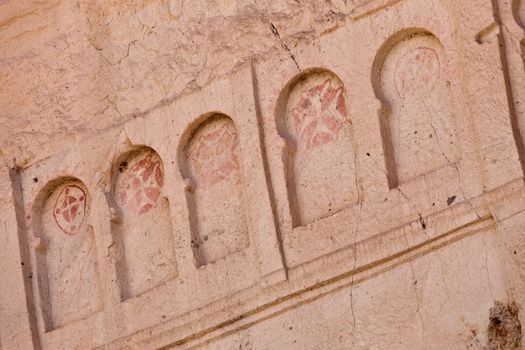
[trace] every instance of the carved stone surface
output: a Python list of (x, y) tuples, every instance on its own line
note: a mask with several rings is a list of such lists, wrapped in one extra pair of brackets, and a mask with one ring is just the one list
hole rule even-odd
[(85, 185), (75, 180), (64, 179), (55, 184), (51, 184), (40, 193), (40, 199), (36, 202), (30, 217), (32, 225), (32, 233), (35, 237), (35, 271), (37, 275), (40, 300), (44, 312), (43, 316), (48, 330), (60, 327), (72, 321), (80, 319), (93, 313), (100, 308), (100, 289), (96, 253), (94, 232), (86, 222), (89, 209), (89, 200)]
[(163, 187), (164, 177), (161, 161), (157, 156), (150, 152), (146, 152), (146, 154), (142, 154), (133, 159), (133, 163), (129, 164), (128, 161), (124, 161), (120, 164), (119, 171), (123, 173), (118, 178), (115, 192), (116, 200), (125, 215), (138, 216), (142, 215), (157, 207), (158, 201)]
[(335, 213), (357, 201), (357, 195), (355, 168), (355, 156), (352, 143), (351, 126), (351, 118), (348, 113), (346, 91), (341, 81), (334, 75), (328, 72), (318, 72), (303, 76), (300, 81), (295, 82), (288, 97), (284, 115), (276, 117), (285, 119), (281, 133), (288, 143), (288, 149), (285, 154), (290, 195), (290, 206), (294, 209), (295, 226), (305, 225)]
[(248, 246), (247, 226), (243, 185), (239, 163), (239, 142), (236, 128), (232, 120), (225, 116), (212, 116), (199, 126), (188, 142), (185, 153), (186, 157), (185, 165), (189, 176), (194, 182), (188, 196), (189, 212), (192, 219), (192, 243), (197, 265), (203, 265), (213, 262), (230, 254), (238, 252)]
[(284, 1), (151, 1), (119, 2), (11, 1), (0, 2), (0, 83), (1, 134), (0, 149), (0, 349), (486, 349), (522, 348), (525, 298), (525, 224), (524, 145), (525, 124), (522, 2), (501, 0), (453, 1), (434, 0)]
[(162, 283), (175, 277), (177, 272), (170, 211), (168, 202), (162, 196), (164, 184), (164, 169), (161, 158), (153, 151), (146, 149), (138, 149), (127, 154), (120, 158), (114, 186), (114, 200), (119, 208), (122, 217), (112, 224), (113, 236), (120, 252), (119, 271), (119, 276), (122, 282), (122, 298), (138, 295), (157, 286)]
[(384, 98), (387, 110), (382, 112), (381, 119), (389, 133), (384, 134), (386, 144), (392, 148), (389, 156), (393, 158), (391, 162), (395, 167), (388, 172), (393, 173), (398, 185), (457, 161), (459, 157), (456, 126), (450, 88), (445, 77), (446, 61), (442, 47), (437, 38), (425, 32), (417, 32), (394, 43), (392, 48), (387, 53), (380, 73), (380, 97)]
[(87, 206), (86, 204), (87, 200), (86, 195), (83, 189), (75, 185), (66, 185), (61, 191), (57, 197), (57, 199), (52, 211), (53, 212), (53, 216), (58, 227), (65, 233), (71, 235), (75, 235), (80, 229), (85, 218)]

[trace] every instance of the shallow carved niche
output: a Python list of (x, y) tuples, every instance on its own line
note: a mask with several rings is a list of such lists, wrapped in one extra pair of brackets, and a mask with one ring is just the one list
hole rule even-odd
[(151, 149), (143, 147), (126, 153), (119, 158), (114, 171), (114, 184), (113, 197), (120, 213), (119, 220), (113, 220), (112, 227), (113, 238), (117, 244), (119, 256), (117, 270), (121, 284), (122, 299), (139, 295), (151, 289), (176, 277), (177, 271), (174, 240), (168, 199), (163, 196), (164, 178), (164, 170), (162, 161), (157, 153)]
[(205, 119), (195, 130), (189, 139), (184, 149), (183, 162), (181, 166), (181, 172), (191, 183), (191, 188), (187, 195), (192, 235), (192, 246), (197, 266), (201, 266), (216, 261), (229, 255), (241, 251), (249, 245), (245, 198), (239, 158), (239, 145), (237, 129), (233, 121), (227, 116), (216, 114)]
[(88, 192), (83, 183), (75, 179), (61, 179), (48, 184), (40, 194), (33, 211), (33, 232), (40, 242), (36, 248), (36, 257), (38, 276), (38, 282), (42, 308), (46, 331), (58, 328), (72, 321), (86, 317), (98, 310), (101, 305), (99, 291), (99, 280), (96, 256), (96, 246), (93, 228), (85, 222), (89, 211), (89, 201)]
[(382, 63), (374, 82), (377, 96), (385, 103), (380, 115), (384, 149), (391, 189), (392, 188), (458, 160), (458, 151), (456, 131), (450, 90), (444, 75), (445, 59), (442, 46), (434, 36), (423, 31), (395, 38), (383, 48), (386, 52), (380, 52)]
[(288, 191), (294, 227), (309, 224), (321, 218), (329, 216), (358, 201), (354, 147), (352, 141), (352, 129), (347, 107), (347, 99), (345, 89), (339, 78), (332, 73), (325, 71), (314, 71), (292, 80), (277, 112), (277, 123), (279, 131), (287, 145), (285, 152), (285, 162)]

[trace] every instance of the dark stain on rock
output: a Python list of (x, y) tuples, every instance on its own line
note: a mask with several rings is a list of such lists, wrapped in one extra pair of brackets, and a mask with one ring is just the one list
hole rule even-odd
[(455, 201), (456, 197), (455, 195), (450, 197), (447, 200), (447, 205), (449, 206)]
[(419, 213), (419, 221), (421, 225), (424, 230), (426, 229), (426, 223), (421, 215)]
[(514, 301), (510, 304), (506, 304), (496, 301), (494, 306), (490, 310), (490, 315), (487, 333), (488, 333), (488, 350), (515, 350), (522, 349), (522, 335), (521, 326), (519, 318), (519, 306)]
[(119, 171), (120, 173), (124, 172), (127, 168), (128, 165), (126, 161), (124, 161), (120, 163), (119, 167)]

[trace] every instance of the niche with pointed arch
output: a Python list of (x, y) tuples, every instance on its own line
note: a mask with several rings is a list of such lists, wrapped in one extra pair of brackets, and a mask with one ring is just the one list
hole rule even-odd
[(420, 30), (410, 30), (396, 34), (386, 42), (379, 52), (374, 63), (373, 84), (377, 96), (382, 102), (384, 107), (380, 112), (380, 120), (386, 164), (391, 189), (392, 188), (457, 161), (459, 157), (451, 91), (446, 78), (446, 60), (443, 47), (437, 38), (429, 32)]
[(146, 147), (137, 147), (122, 154), (118, 159), (114, 167), (113, 176), (113, 199), (119, 212), (119, 220), (112, 220), (112, 230), (113, 238), (117, 245), (118, 258), (117, 273), (120, 281), (122, 298), (125, 299), (137, 296), (170, 280), (177, 276), (177, 270), (174, 239), (168, 199), (163, 194), (165, 178), (163, 163), (160, 157), (153, 149)]
[(86, 317), (99, 310), (101, 306), (100, 291), (95, 239), (93, 229), (87, 222), (90, 205), (89, 194), (86, 187), (80, 180), (73, 178), (60, 178), (47, 184), (39, 194), (32, 209), (32, 230), (39, 243), (36, 247), (36, 257), (38, 285), (46, 331), (59, 328), (75, 320)]
[(276, 113), (278, 131), (286, 143), (284, 158), (290, 208), (294, 227), (302, 226), (331, 215), (358, 202), (358, 193), (356, 182), (356, 162), (352, 134), (352, 124), (348, 109), (348, 101), (344, 85), (336, 75), (329, 71), (319, 69), (306, 72), (293, 79), (281, 94)]
[(181, 173), (191, 184), (186, 196), (190, 218), (192, 248), (197, 266), (202, 266), (216, 261), (246, 248), (249, 244), (246, 205), (240, 161), (240, 154), (238, 132), (236, 126), (231, 118), (222, 114), (214, 114), (204, 117), (188, 131), (183, 139), (184, 144), (180, 158)]

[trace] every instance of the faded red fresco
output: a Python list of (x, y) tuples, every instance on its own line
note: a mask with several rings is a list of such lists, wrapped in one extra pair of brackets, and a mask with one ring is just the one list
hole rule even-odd
[(203, 133), (198, 135), (188, 154), (191, 168), (193, 168), (198, 184), (206, 187), (211, 186), (230, 178), (239, 170), (239, 166), (237, 156), (237, 135), (235, 127), (231, 122), (223, 120), (217, 123), (211, 127), (209, 131), (205, 129)]
[(85, 217), (86, 205), (86, 196), (83, 189), (75, 185), (69, 185), (64, 187), (57, 198), (53, 211), (53, 215), (56, 223), (63, 232), (69, 235), (73, 235), (78, 232)]
[(398, 94), (402, 97), (407, 96), (415, 96), (428, 95), (433, 89), (440, 75), (440, 65), (438, 55), (433, 49), (426, 47), (419, 47), (408, 52), (398, 61), (395, 72), (395, 83)]
[(340, 131), (347, 116), (347, 112), (343, 86), (337, 83), (333, 83), (331, 79), (326, 79), (324, 83), (303, 91), (297, 104), (292, 108), (293, 124), (296, 134), (300, 141), (305, 144), (307, 149), (315, 148), (334, 141), (338, 140)]
[(117, 183), (116, 195), (119, 205), (127, 212), (139, 215), (143, 214), (155, 207), (160, 196), (163, 185), (163, 174), (161, 160), (149, 153), (145, 156), (141, 156), (142, 158), (129, 168), (120, 176), (124, 177)]

